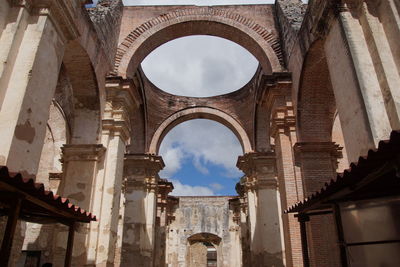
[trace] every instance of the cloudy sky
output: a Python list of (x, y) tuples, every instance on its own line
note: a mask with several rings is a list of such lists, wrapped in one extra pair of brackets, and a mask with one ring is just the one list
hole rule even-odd
[[(200, 97), (218, 95), (235, 91), (247, 83), (253, 76), (258, 66), (258, 62), (247, 50), (232, 42), (222, 38), (207, 36), (191, 36), (174, 40), (161, 46), (152, 52), (142, 63), (143, 70), (148, 78), (161, 89), (173, 94)], [(210, 120), (191, 120), (175, 127), (167, 134), (160, 147), (160, 153), (167, 165), (160, 175), (173, 181), (175, 188), (173, 195), (236, 195), (234, 188), (239, 178), (243, 175), (236, 167), (237, 157), (242, 154), (242, 148), (236, 136), (227, 128), (221, 124)]]
[[(238, 45), (222, 38), (206, 36), (191, 36), (174, 40), (161, 46), (151, 53), (142, 63), (143, 70), (148, 78), (161, 89), (173, 94), (200, 97), (224, 94), (239, 89), (251, 79), (258, 66), (258, 62), (249, 52)], [(161, 177), (170, 179), (174, 184), (173, 195), (235, 195), (234, 186), (243, 174), (236, 167), (237, 157), (242, 154), (242, 149), (235, 135), (227, 128), (219, 123), (207, 120), (191, 120), (175, 127), (168, 133), (161, 144), (160, 153), (167, 165), (161, 173)], [(163, 5), (184, 4), (207, 5), (243, 4), (263, 4), (274, 3), (274, 0), (124, 0), (124, 5)]]
[(160, 174), (161, 177), (167, 178), (173, 182), (175, 188), (172, 194), (175, 195), (236, 195), (234, 188), (238, 180), (243, 174), (235, 167), (238, 156), (242, 154), (242, 149), (235, 135), (226, 127), (216, 122), (202, 119), (198, 119), (185, 122), (172, 129), (162, 142), (160, 149), (160, 153), (164, 160), (166, 167)]

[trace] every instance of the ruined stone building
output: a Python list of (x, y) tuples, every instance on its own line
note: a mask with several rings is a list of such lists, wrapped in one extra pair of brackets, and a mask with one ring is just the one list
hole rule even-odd
[[(298, 0), (277, 0), (275, 4), (222, 6), (123, 6), (122, 0), (102, 0), (96, 7), (86, 8), (92, 0), (0, 0), (0, 165), (40, 183), (96, 215), (97, 221), (76, 226), (72, 266), (149, 266), (288, 267), (302, 267), (304, 262), (298, 218), (283, 211), (318, 190), (370, 149), (377, 148), (379, 140), (388, 139), (392, 130), (400, 130), (400, 2), (396, 0), (310, 0), (307, 6)], [(171, 95), (158, 88), (147, 79), (140, 66), (143, 59), (157, 47), (171, 40), (190, 35), (212, 35), (230, 40), (247, 49), (259, 62), (259, 69), (250, 82), (235, 92), (220, 96), (200, 98)], [(179, 197), (169, 196), (174, 185), (157, 174), (165, 165), (158, 154), (160, 144), (167, 133), (179, 123), (198, 118), (211, 119), (226, 126), (239, 138), (243, 151), (236, 166), (246, 174), (237, 186), (238, 195), (229, 197)], [(9, 266), (23, 266), (29, 261), (64, 266), (68, 229), (62, 224), (39, 224), (20, 222), (15, 233)], [(322, 214), (310, 218), (307, 228), (310, 267), (344, 266), (332, 214)]]

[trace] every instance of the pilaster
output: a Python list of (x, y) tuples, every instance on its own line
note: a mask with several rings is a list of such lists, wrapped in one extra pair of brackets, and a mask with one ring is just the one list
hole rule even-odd
[[(277, 158), (277, 170), (279, 185), (279, 190), (281, 198), (281, 205), (284, 210), (299, 201), (303, 200), (303, 189), (300, 168), (295, 165), (293, 146), (297, 141), (296, 126), (296, 121), (295, 114), (292, 103), (290, 100), (290, 90), (280, 92), (275, 89), (268, 92), (267, 98), (269, 103), (272, 107), (271, 114), (271, 136), (275, 141), (275, 151)], [(286, 260), (286, 266), (302, 266), (303, 263), (301, 251), (301, 243), (297, 235), (300, 229), (296, 218), (291, 214), (285, 214), (282, 216), (283, 222), (283, 230), (285, 242)]]
[[(62, 148), (63, 178), (60, 187), (61, 195), (65, 196), (78, 205), (86, 210), (91, 211), (93, 210), (94, 201), (93, 194), (93, 189), (97, 183), (97, 174), (99, 167), (99, 163), (103, 158), (105, 151), (104, 146), (100, 144), (90, 144), (86, 145), (64, 145)], [(88, 237), (90, 233), (89, 229), (89, 225), (80, 225), (75, 236), (73, 255), (73, 264), (77, 266), (84, 266), (88, 260), (88, 250), (82, 250), (82, 247), (88, 247)], [(64, 255), (66, 247), (65, 248), (66, 243), (62, 241), (68, 229), (60, 227), (57, 232), (56, 243), (57, 241), (57, 254)], [(63, 264), (60, 262), (55, 262), (55, 264)]]
[(63, 58), (66, 43), (70, 40), (78, 38), (79, 33), (73, 17), (73, 8), (77, 5), (81, 7), (82, 2), (77, 0), (73, 1), (54, 0), (50, 1), (40, 0), (36, 1), (30, 0), (20, 1), (11, 1), (7, 26), (1, 33), (0, 40), (0, 126), (3, 130), (0, 142), (0, 164), (9, 166), (10, 170), (23, 173), (25, 177), (34, 177), (37, 172), (46, 130), (46, 123), (49, 117), (49, 109), (57, 84), (58, 74)]
[(106, 266), (114, 264), (115, 254), (117, 243), (118, 223), (123, 176), (124, 155), (130, 140), (130, 132), (131, 128), (130, 119), (136, 104), (132, 95), (132, 85), (129, 81), (118, 79), (108, 79), (106, 83), (106, 103), (102, 123), (102, 142), (107, 148), (107, 152), (103, 163), (104, 167), (102, 171), (98, 173), (99, 181), (95, 192), (96, 206), (100, 219), (97, 226), (95, 222), (91, 227), (98, 230), (98, 236), (92, 238), (90, 246), (95, 254), (96, 262), (96, 266)]
[[(251, 258), (252, 266), (284, 266), (284, 251), (280, 200), (276, 168), (276, 160), (274, 152), (254, 153), (247, 153), (239, 158), (237, 165), (245, 174), (242, 184), (246, 193), (247, 197), (250, 221), (250, 238)], [(268, 242), (263, 238), (268, 236)]]
[(122, 246), (121, 264), (126, 266), (134, 264), (142, 266), (154, 266), (155, 231), (157, 194), (159, 177), (158, 173), (164, 166), (164, 162), (160, 156), (145, 154), (127, 154), (125, 157), (124, 171), (125, 187), (126, 191), (125, 196), (124, 235)]

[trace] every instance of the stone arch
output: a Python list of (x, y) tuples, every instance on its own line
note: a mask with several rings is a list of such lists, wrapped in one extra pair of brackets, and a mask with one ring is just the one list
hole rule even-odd
[(63, 64), (65, 68), (72, 90), (74, 117), (71, 127), (71, 144), (93, 144), (98, 143), (100, 130), (101, 120), (99, 89), (96, 75), (90, 58), (85, 49), (80, 45), (79, 41), (75, 40), (68, 43), (66, 47), (65, 54), (63, 60)]
[(117, 50), (113, 75), (127, 77), (133, 74), (143, 59), (153, 50), (164, 43), (177, 38), (192, 35), (213, 35), (228, 39), (237, 43), (247, 49), (257, 58), (266, 73), (279, 72), (283, 70), (283, 54), (281, 50), (279, 39), (269, 30), (249, 19), (238, 14), (210, 7), (201, 8), (178, 10), (159, 16), (148, 21), (134, 30), (122, 41)]
[(300, 142), (331, 142), (332, 138), (332, 128), (335, 117), (336, 109), (336, 104), (325, 53), (324, 48), (324, 44), (322, 40), (317, 40), (310, 47), (304, 60), (300, 82), (297, 105), (298, 130)]
[(205, 119), (209, 119), (220, 123), (224, 125), (230, 129), (236, 135), (240, 142), (244, 153), (248, 153), (253, 151), (251, 143), (249, 138), (245, 130), (239, 122), (226, 113), (217, 109), (208, 107), (194, 107), (181, 110), (175, 113), (162, 122), (152, 137), (149, 149), (149, 153), (153, 154), (157, 154), (160, 146), (161, 142), (165, 136), (172, 128), (181, 123), (188, 120), (201, 118)]

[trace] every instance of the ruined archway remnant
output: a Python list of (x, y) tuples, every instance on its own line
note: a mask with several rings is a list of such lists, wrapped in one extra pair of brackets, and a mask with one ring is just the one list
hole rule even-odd
[(242, 146), (244, 153), (248, 153), (253, 151), (251, 143), (249, 138), (246, 132), (239, 122), (232, 117), (226, 113), (217, 109), (213, 108), (205, 107), (196, 107), (192, 108), (188, 108), (177, 112), (172, 115), (165, 120), (158, 128), (152, 138), (149, 149), (149, 154), (157, 154), (162, 140), (171, 129), (182, 122), (194, 119), (208, 119), (219, 122), (229, 128), (236, 135), (240, 142)]
[(122, 41), (118, 48), (115, 62), (115, 66), (113, 74), (124, 77), (128, 77), (132, 76), (143, 59), (153, 50), (164, 43), (177, 38), (192, 35), (211, 35), (221, 37), (237, 43), (250, 51), (259, 61), (265, 73), (279, 72), (283, 70), (283, 55), (279, 43), (278, 34), (273, 29), (275, 25), (268, 25), (270, 28), (261, 25), (252, 20), (234, 12), (219, 8), (209, 7), (196, 7), (185, 9), (179, 9), (153, 18), (139, 26), (128, 34)]

